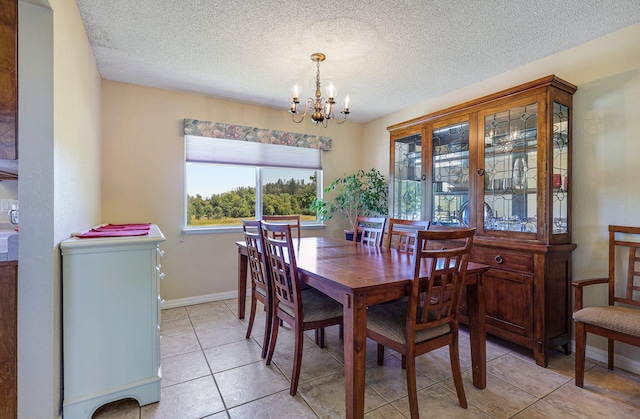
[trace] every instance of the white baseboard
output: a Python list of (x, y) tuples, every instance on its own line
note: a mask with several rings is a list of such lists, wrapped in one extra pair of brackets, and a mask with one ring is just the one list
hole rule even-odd
[[(614, 355), (614, 367), (636, 374), (640, 375), (640, 362), (633, 359), (631, 359), (618, 355)], [(605, 367), (608, 362), (608, 354), (606, 350), (595, 348), (587, 345), (585, 353), (585, 357), (605, 364)], [(572, 341), (572, 349), (575, 354), (575, 341)], [(618, 341), (615, 345), (619, 345)]]
[[(237, 298), (238, 294), (236, 290), (228, 292), (213, 294), (202, 295), (198, 296), (172, 300), (166, 300), (162, 308), (163, 309), (167, 309), (186, 306), (205, 303), (224, 300)], [(246, 295), (250, 295), (249, 293)]]

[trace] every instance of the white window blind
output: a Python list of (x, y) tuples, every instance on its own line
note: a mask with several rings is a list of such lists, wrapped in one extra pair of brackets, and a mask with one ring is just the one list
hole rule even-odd
[(186, 151), (186, 162), (212, 163), (269, 167), (279, 167), (313, 169), (322, 170), (321, 159), (322, 151), (318, 149), (288, 146), (245, 141), (222, 139), (187, 135), (185, 143)]

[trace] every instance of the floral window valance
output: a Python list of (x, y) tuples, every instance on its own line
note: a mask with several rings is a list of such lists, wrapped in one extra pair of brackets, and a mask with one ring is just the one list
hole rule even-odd
[(208, 137), (224, 139), (230, 139), (268, 144), (274, 144), (306, 148), (312, 148), (327, 151), (331, 150), (332, 139), (328, 137), (257, 128), (216, 122), (204, 121), (189, 119), (184, 119), (184, 134), (204, 137)]

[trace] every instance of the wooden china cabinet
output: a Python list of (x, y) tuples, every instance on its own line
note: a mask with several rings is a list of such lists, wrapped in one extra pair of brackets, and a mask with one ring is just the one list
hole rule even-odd
[(532, 349), (537, 364), (547, 367), (549, 348), (560, 347), (569, 355), (571, 332), (571, 253), (576, 247), (571, 241), (571, 128), (572, 96), (576, 90), (575, 86), (552, 75), (500, 92), (389, 127), (391, 137), (390, 158), (390, 213), (393, 218), (431, 220), (435, 228), (470, 226), (477, 229), (470, 260), (491, 266), (484, 278), (485, 284), (488, 332)]

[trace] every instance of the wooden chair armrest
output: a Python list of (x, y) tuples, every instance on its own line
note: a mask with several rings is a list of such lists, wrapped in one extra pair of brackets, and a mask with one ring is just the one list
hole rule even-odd
[(576, 280), (572, 281), (572, 285), (574, 288), (587, 286), (590, 285), (597, 284), (608, 283), (609, 279), (608, 277), (606, 278), (597, 278), (580, 280)]
[(575, 291), (574, 312), (575, 312), (583, 308), (583, 287), (596, 284), (605, 284), (609, 282), (609, 277), (605, 278), (596, 278), (580, 280), (576, 280), (572, 281), (572, 285)]

